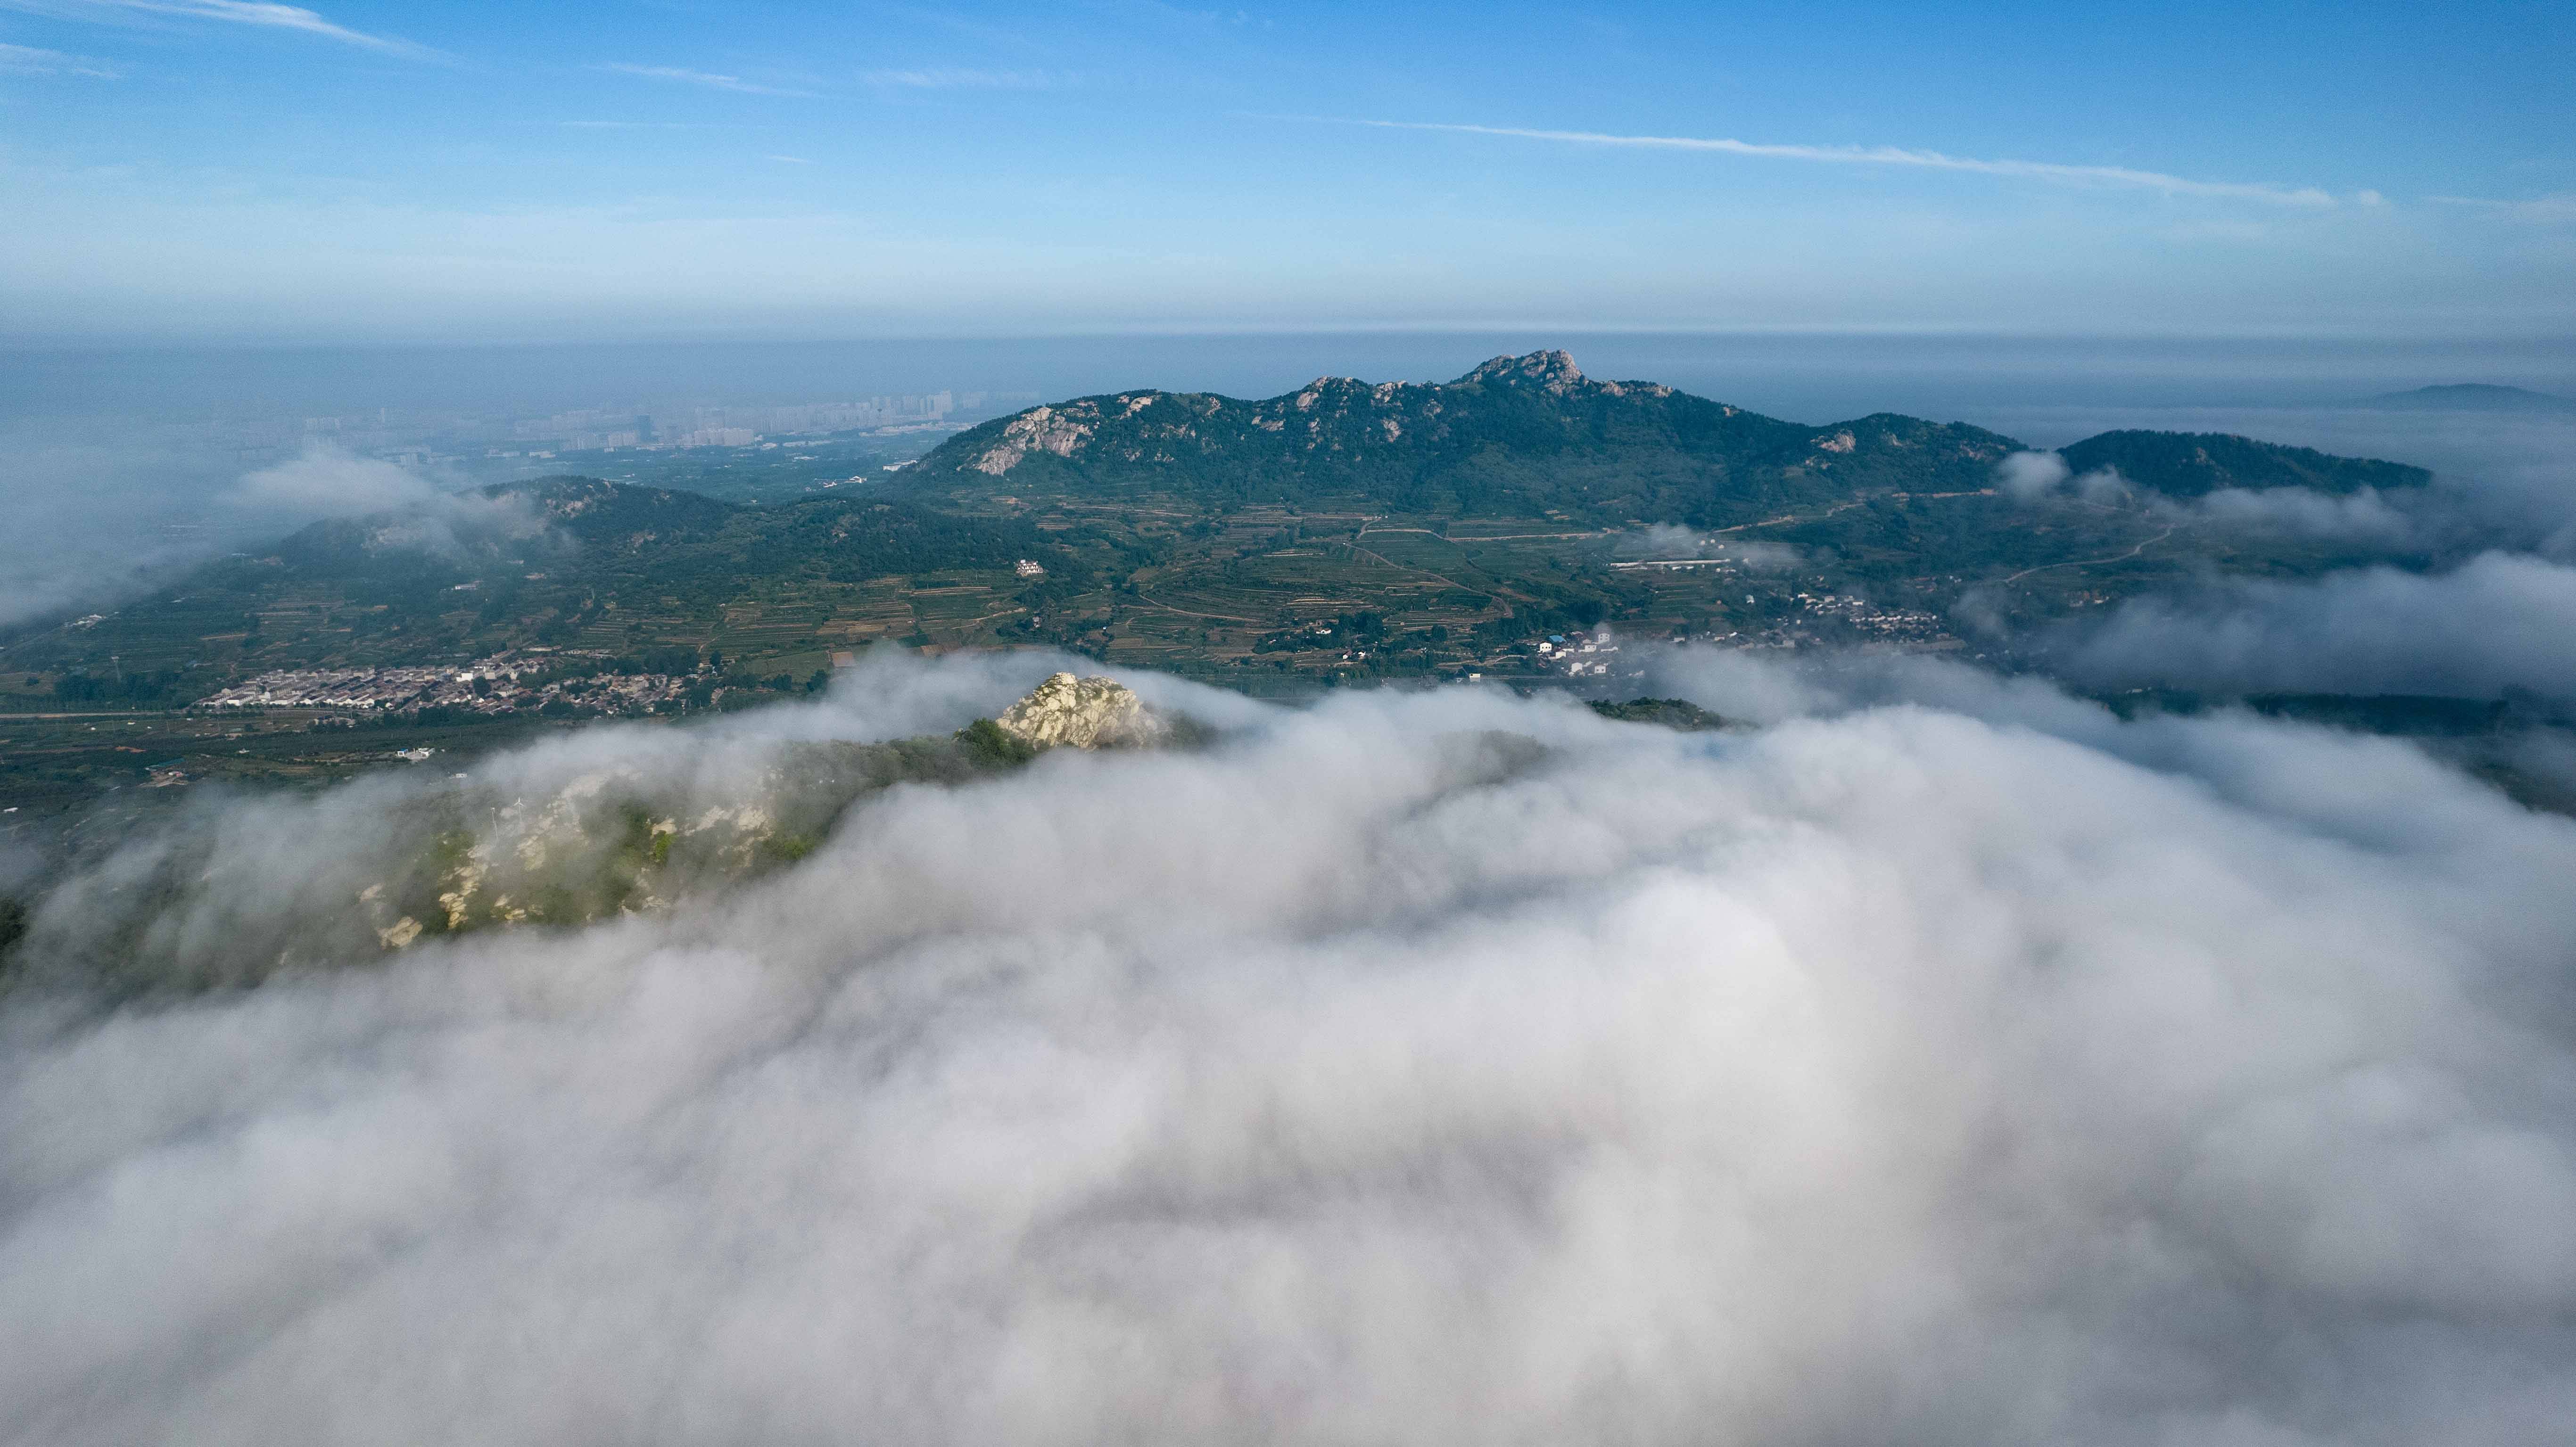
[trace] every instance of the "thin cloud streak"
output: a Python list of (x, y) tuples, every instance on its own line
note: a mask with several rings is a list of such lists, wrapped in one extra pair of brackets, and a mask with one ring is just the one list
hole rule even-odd
[(441, 58), (440, 52), (406, 41), (365, 33), (334, 23), (311, 9), (261, 0), (0, 0), (0, 5), (25, 12), (67, 19), (104, 20), (108, 11), (207, 20), (294, 31), (386, 53), (423, 58)]
[(1044, 74), (1013, 71), (991, 71), (936, 67), (923, 69), (880, 70), (867, 73), (861, 78), (870, 85), (915, 89), (1040, 89), (1052, 86), (1055, 79)]
[(0, 75), (65, 75), (101, 79), (118, 79), (120, 74), (96, 61), (48, 49), (0, 43)]
[(813, 98), (814, 92), (774, 87), (747, 81), (737, 76), (704, 72), (679, 67), (653, 66), (625, 63), (607, 63), (599, 68), (611, 71), (650, 79), (667, 80), (748, 94), (787, 97)]
[[(2078, 186), (2118, 186), (2183, 195), (2246, 200), (2313, 208), (2331, 208), (2343, 203), (2335, 195), (2313, 187), (2290, 188), (2254, 183), (2204, 181), (2123, 167), (1957, 157), (1938, 152), (1888, 146), (1875, 147), (1756, 143), (1727, 138), (1693, 138), (1333, 117), (1305, 118), (1372, 128), (1464, 134), (1608, 147), (1685, 150), (1829, 164), (1899, 166), (2024, 178)], [(2362, 191), (2349, 198), (2362, 206), (2384, 204), (2377, 191)]]

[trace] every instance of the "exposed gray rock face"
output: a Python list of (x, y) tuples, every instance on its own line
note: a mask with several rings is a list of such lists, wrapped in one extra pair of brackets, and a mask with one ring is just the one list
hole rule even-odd
[(1070, 672), (1056, 672), (994, 720), (1002, 730), (1037, 748), (1068, 746), (1085, 749), (1152, 743), (1159, 724), (1130, 689), (1106, 677), (1078, 678)]

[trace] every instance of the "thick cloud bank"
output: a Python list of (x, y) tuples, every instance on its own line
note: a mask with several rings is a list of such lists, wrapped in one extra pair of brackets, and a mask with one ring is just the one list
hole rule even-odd
[(2333, 573), (2311, 584), (2236, 580), (2181, 599), (2147, 598), (2125, 603), (2104, 625), (2057, 639), (2056, 661), (2067, 677), (2099, 685), (2162, 684), (2186, 688), (2421, 694), (2492, 698), (2512, 689), (2576, 698), (2576, 569), (2529, 555), (2486, 553), (2449, 572), (2426, 575), (2382, 567)]
[[(2102, 618), (2073, 619), (2015, 641), (2029, 656), (2069, 679), (2093, 686), (2165, 686), (2226, 692), (2299, 691), (2432, 694), (2491, 699), (2514, 690), (2576, 698), (2576, 567), (2576, 429), (2563, 420), (2350, 413), (2307, 416), (2310, 431), (2287, 436), (2255, 415), (2213, 416), (2194, 422), (2352, 453), (2420, 459), (2438, 469), (2431, 486), (2333, 496), (2305, 488), (2225, 489), (2187, 500), (2136, 494), (2110, 473), (2074, 478), (2056, 453), (2014, 453), (1997, 468), (1998, 487), (2028, 502), (2073, 498), (2102, 505), (2140, 505), (2194, 546), (2224, 547), (2231, 535), (2303, 539), (2330, 547), (2337, 569), (2296, 581), (2209, 574), (2190, 587), (2132, 599)], [(2169, 427), (2184, 419), (2103, 419)]]
[(2364, 488), (2350, 495), (2334, 496), (2298, 486), (2258, 489), (2220, 489), (2184, 504), (2160, 499), (2154, 509), (2160, 517), (2185, 524), (2207, 524), (2230, 529), (2283, 533), (2397, 549), (2416, 544), (2425, 530), (2417, 519), (2389, 503), (2374, 489)]
[[(2149, 495), (2145, 506), (2157, 519), (2181, 527), (2200, 527), (2323, 538), (2395, 549), (2418, 545), (2445, 530), (2391, 503), (2370, 487), (2340, 497), (2304, 487), (2282, 486), (2258, 489), (2224, 488), (2188, 500)], [(2095, 506), (2114, 507), (2138, 502), (2138, 492), (2115, 469), (2104, 468), (2076, 476), (2059, 453), (2022, 451), (2007, 455), (1995, 467), (1996, 482), (2006, 495), (2025, 504), (2070, 498)], [(2465, 511), (2454, 494), (2441, 494), (2428, 506), (2416, 498), (2417, 511), (2444, 514), (2454, 533), (2459, 529), (2449, 516)]]
[[(1474, 691), (1348, 696), (1300, 713), (1227, 705), (1220, 741), (1199, 752), (1047, 757), (1007, 779), (886, 795), (790, 871), (720, 904), (573, 931), (474, 936), (343, 971), (102, 1015), (20, 997), (0, 1048), (0, 1435), (41, 1443), (712, 1442), (2544, 1443), (2576, 1412), (2576, 823), (2528, 813), (2403, 746), (2229, 718), (2127, 724), (2042, 689), (1936, 668), (1824, 681), (1683, 656), (1678, 685), (1764, 729), (1692, 736)], [(1018, 682), (983, 671), (879, 668), (821, 707), (736, 726), (812, 736), (959, 722)], [(278, 858), (364, 846), (389, 813), (348, 792), (267, 816)]]

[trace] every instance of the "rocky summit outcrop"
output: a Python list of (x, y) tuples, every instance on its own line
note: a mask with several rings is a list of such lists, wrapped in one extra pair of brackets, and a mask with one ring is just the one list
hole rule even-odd
[(1132, 691), (1106, 677), (1078, 678), (1070, 672), (1056, 672), (994, 720), (1002, 731), (1035, 748), (1063, 746), (1088, 749), (1150, 743), (1156, 720)]
[[(1997, 463), (2025, 444), (1974, 426), (1881, 413), (1817, 425), (1778, 420), (1651, 382), (1589, 378), (1563, 350), (1493, 358), (1448, 383), (1372, 382), (1328, 376), (1267, 400), (1139, 390), (1059, 401), (963, 430), (901, 475), (908, 494), (945, 499), (980, 517), (1049, 500), (1158, 497), (1221, 510), (1280, 507), (1450, 517), (1546, 517), (1606, 529), (1654, 518), (1706, 529), (1769, 525), (1785, 513), (1833, 507), (1865, 497), (1987, 497)], [(2063, 449), (2075, 473), (2113, 466), (2135, 487), (2178, 495), (2290, 485), (2337, 491), (2422, 485), (2430, 474), (2399, 464), (2338, 458), (2239, 438), (2116, 431)], [(1877, 546), (1910, 551), (1922, 545), (1912, 532)]]
[(1552, 516), (1617, 527), (1632, 518), (1674, 519), (1705, 528), (1758, 522), (1793, 507), (1844, 500), (1860, 489), (1972, 493), (1991, 484), (1992, 467), (2020, 444), (1971, 426), (1880, 415), (1818, 427), (1767, 418), (1656, 383), (1588, 378), (1563, 351), (1493, 358), (1453, 381), (1427, 384), (1321, 377), (1296, 391), (1260, 400), (1142, 390), (1059, 401), (962, 431), (902, 475), (906, 496), (944, 497), (984, 516), (1004, 488), (1013, 509), (1032, 499), (1171, 496), (1215, 507), (1337, 507), (1359, 500), (1370, 511), (1439, 515)]

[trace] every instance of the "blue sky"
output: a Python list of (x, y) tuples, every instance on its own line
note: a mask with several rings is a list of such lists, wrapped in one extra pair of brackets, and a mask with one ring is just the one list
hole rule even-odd
[(0, 0), (0, 336), (30, 340), (459, 340), (1012, 335), (1128, 331), (1509, 327), (1954, 331), (2076, 335), (2563, 336), (2576, 329), (2576, 6), (2535, 4), (2090, 7), (1319, 4), (1203, 10), (1126, 0), (1077, 5), (261, 4), (222, 0)]

